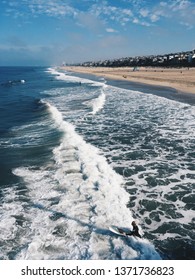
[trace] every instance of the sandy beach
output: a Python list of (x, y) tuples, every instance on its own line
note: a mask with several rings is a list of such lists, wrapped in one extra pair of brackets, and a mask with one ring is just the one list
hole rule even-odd
[(152, 85), (156, 85), (170, 87), (175, 89), (180, 92), (192, 93), (195, 94), (195, 68), (168, 68), (146, 67), (139, 67), (136, 71), (131, 67), (114, 68), (102, 67), (89, 67), (71, 66), (69, 67), (63, 67), (63, 69), (74, 72), (91, 74), (107, 78), (119, 80), (126, 80), (134, 82)]

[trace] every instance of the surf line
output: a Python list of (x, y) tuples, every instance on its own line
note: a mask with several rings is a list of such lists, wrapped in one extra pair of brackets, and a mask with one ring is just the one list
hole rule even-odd
[[(60, 130), (64, 131), (64, 137), (59, 147), (58, 147), (53, 150), (56, 162), (60, 163), (64, 174), (66, 171), (63, 163), (66, 150), (72, 153), (71, 160), (80, 165), (80, 173), (83, 179), (80, 183), (79, 189), (82, 195), (86, 196), (88, 201), (90, 200), (90, 204), (95, 210), (95, 216), (94, 221), (97, 227), (104, 227), (109, 224), (113, 224), (113, 222), (121, 223), (130, 224), (132, 220), (131, 214), (127, 206), (130, 197), (123, 187), (124, 182), (122, 176), (116, 173), (108, 163), (105, 157), (101, 154), (99, 149), (85, 141), (75, 130), (73, 125), (65, 121), (60, 111), (55, 106), (51, 105), (47, 102), (45, 102), (48, 107), (48, 109), (52, 115)], [(113, 215), (112, 207), (116, 208), (116, 213), (120, 213), (120, 215)]]
[(96, 98), (93, 100), (92, 101), (92, 114), (94, 115), (102, 109), (103, 109), (106, 99), (106, 96), (103, 90), (101, 90), (101, 94)]

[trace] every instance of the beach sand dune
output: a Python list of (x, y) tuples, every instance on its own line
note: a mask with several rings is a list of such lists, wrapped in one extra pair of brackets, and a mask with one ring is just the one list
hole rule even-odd
[(189, 93), (195, 93), (195, 68), (170, 68), (148, 67), (140, 67), (136, 69), (132, 67), (111, 68), (109, 67), (89, 67), (73, 66), (68, 67), (63, 67), (63, 69), (74, 72), (91, 74), (107, 78), (118, 80), (126, 80), (145, 84), (156, 85), (162, 86), (171, 87), (179, 91)]

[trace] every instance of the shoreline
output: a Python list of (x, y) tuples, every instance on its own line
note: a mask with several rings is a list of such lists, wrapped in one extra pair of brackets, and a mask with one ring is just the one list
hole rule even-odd
[(170, 68), (148, 67), (139, 67), (136, 71), (131, 67), (112, 68), (106, 67), (92, 67), (70, 66), (59, 67), (63, 70), (71, 71), (71, 72), (87, 74), (103, 77), (112, 80), (118, 80), (139, 83), (143, 85), (149, 85), (166, 87), (174, 89), (180, 93), (187, 94), (195, 94), (195, 68)]

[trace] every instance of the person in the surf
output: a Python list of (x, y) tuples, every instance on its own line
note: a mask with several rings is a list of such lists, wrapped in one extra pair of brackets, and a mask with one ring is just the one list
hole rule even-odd
[(141, 235), (139, 233), (139, 229), (135, 221), (134, 220), (131, 224), (133, 228), (133, 230), (129, 232), (125, 233), (123, 230), (119, 229), (119, 233), (120, 232), (126, 235), (127, 236), (135, 236), (141, 238)]
[(141, 238), (141, 235), (139, 233), (139, 229), (135, 221), (134, 221), (130, 224), (133, 226), (133, 230), (130, 232), (125, 234), (128, 235), (136, 236), (140, 238)]

